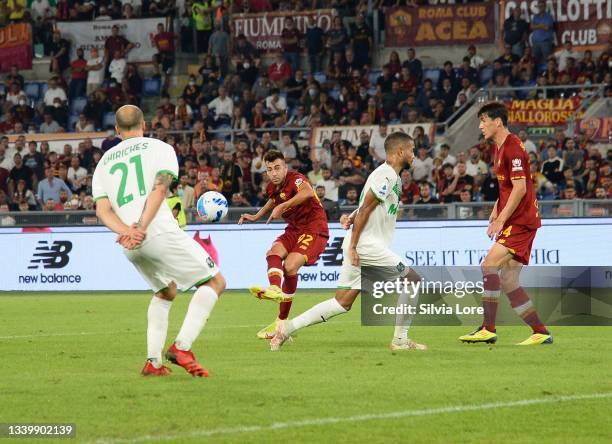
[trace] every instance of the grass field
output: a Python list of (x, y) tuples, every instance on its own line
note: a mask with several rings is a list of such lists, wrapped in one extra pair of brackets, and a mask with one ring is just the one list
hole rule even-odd
[[(535, 442), (609, 443), (612, 437), (612, 334), (607, 327), (555, 327), (555, 345), (520, 349), (513, 344), (530, 334), (526, 327), (500, 327), (500, 340), (496, 346), (460, 344), (456, 337), (466, 332), (466, 327), (414, 327), (411, 337), (430, 346), (429, 351), (393, 353), (387, 348), (393, 327), (360, 327), (358, 303), (350, 314), (300, 332), (297, 340), (278, 353), (270, 353), (267, 342), (255, 338), (256, 331), (275, 317), (276, 306), (252, 299), (243, 292), (229, 292), (221, 298), (203, 334), (193, 348), (197, 357), (212, 372), (209, 379), (195, 379), (176, 366), (168, 378), (143, 378), (139, 374), (145, 358), (146, 309), (151, 296), (147, 294), (7, 294), (0, 296), (0, 422), (76, 422), (78, 442), (319, 442)], [(171, 313), (169, 341), (175, 338), (190, 297), (185, 293), (177, 298)], [(303, 291), (294, 304), (293, 316), (330, 295), (330, 293)]]

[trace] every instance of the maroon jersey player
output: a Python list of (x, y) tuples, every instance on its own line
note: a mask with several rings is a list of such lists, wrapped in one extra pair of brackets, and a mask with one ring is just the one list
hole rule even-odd
[(497, 341), (495, 322), (500, 290), (505, 292), (514, 310), (533, 330), (533, 334), (518, 345), (552, 344), (553, 338), (541, 321), (531, 301), (519, 282), (519, 276), (523, 265), (528, 265), (533, 242), (541, 222), (530, 170), (529, 157), (520, 139), (507, 129), (508, 113), (506, 106), (500, 103), (490, 103), (479, 109), (480, 128), (485, 138), (494, 141), (494, 165), (499, 185), (499, 197), (490, 216), (487, 235), (495, 241), (482, 263), (484, 290), (483, 300), (484, 318), (483, 325), (471, 333), (460, 337), (463, 342), (478, 342), (493, 343)]
[(305, 176), (297, 172), (289, 171), (282, 153), (278, 151), (270, 151), (264, 156), (269, 182), (266, 190), (268, 201), (256, 214), (242, 214), (238, 224), (248, 221), (256, 221), (271, 211), (268, 221), (282, 218), (288, 223), (285, 232), (275, 240), (266, 256), (268, 273), (269, 287), (265, 288), (258, 286), (251, 287), (251, 291), (256, 297), (280, 302), (279, 317), (273, 323), (258, 332), (258, 337), (269, 339), (274, 336), (277, 321), (287, 318), (297, 286), (298, 270), (304, 265), (313, 265), (326, 247), (329, 236), (326, 214), (316, 194)]

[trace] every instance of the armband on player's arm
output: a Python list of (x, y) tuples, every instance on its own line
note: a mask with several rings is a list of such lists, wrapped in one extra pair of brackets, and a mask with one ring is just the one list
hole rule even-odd
[(145, 231), (159, 210), (166, 197), (167, 192), (173, 179), (173, 175), (167, 171), (161, 171), (157, 173), (152, 191), (146, 199), (142, 214), (136, 226), (143, 231)]
[(356, 248), (358, 244), (361, 234), (367, 223), (371, 214), (376, 208), (380, 202), (377, 196), (370, 190), (365, 195), (364, 202), (359, 209), (354, 211), (356, 215), (354, 220), (350, 248)]

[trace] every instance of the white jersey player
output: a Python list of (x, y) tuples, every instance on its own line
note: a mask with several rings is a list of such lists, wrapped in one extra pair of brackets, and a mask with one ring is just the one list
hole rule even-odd
[[(271, 342), (271, 350), (278, 350), (292, 333), (304, 327), (324, 322), (337, 315), (348, 312), (361, 290), (361, 266), (387, 267), (392, 270), (397, 270), (397, 277), (405, 278), (410, 281), (417, 281), (421, 278), (403, 263), (402, 259), (390, 249), (395, 229), (401, 191), (401, 182), (399, 176), (401, 170), (410, 166), (414, 157), (414, 143), (411, 137), (403, 133), (395, 132), (386, 138), (384, 146), (386, 154), (386, 161), (372, 172), (365, 183), (360, 199), (359, 208), (349, 216), (344, 216), (340, 223), (349, 230), (343, 244), (343, 262), (335, 297), (320, 303), (293, 319), (277, 323), (276, 333)], [(396, 324), (394, 336), (390, 346), (394, 350), (421, 349), (427, 348), (408, 338), (409, 323), (404, 318)]]
[(124, 252), (153, 290), (154, 294), (148, 309), (147, 349), (148, 354), (142, 375), (166, 376), (171, 370), (162, 365), (162, 352), (167, 334), (169, 311), (179, 285), (184, 291), (197, 286), (191, 301), (184, 322), (175, 341), (166, 352), (167, 359), (184, 368), (194, 376), (207, 377), (209, 372), (197, 362), (191, 350), (192, 345), (202, 330), (219, 296), (225, 290), (225, 281), (212, 259), (200, 245), (180, 229), (165, 201), (167, 191), (172, 181), (178, 177), (178, 163), (173, 147), (159, 140), (143, 137), (145, 126), (142, 112), (137, 106), (125, 105), (116, 112), (116, 129), (122, 141), (103, 155), (94, 173), (92, 186), (97, 215), (106, 226), (119, 235), (117, 240), (124, 248)]

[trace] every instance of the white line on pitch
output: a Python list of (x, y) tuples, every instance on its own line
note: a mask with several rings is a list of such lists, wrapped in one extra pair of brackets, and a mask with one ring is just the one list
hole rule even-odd
[[(68, 336), (91, 336), (137, 334), (143, 334), (147, 331), (131, 330), (129, 331), (96, 332), (76, 332), (54, 333), (48, 333), (32, 334), (20, 335), (0, 336), (0, 340), (26, 339), (31, 338), (59, 337)], [(257, 328), (261, 328), (263, 324), (252, 324), (248, 325), (214, 325), (208, 326), (204, 329), (224, 329)], [(332, 324), (359, 324), (361, 321), (337, 321)]]
[(342, 423), (351, 423), (378, 420), (435, 415), (439, 414), (463, 412), (503, 408), (508, 408), (562, 402), (612, 398), (612, 392), (588, 394), (560, 396), (481, 404), (461, 405), (415, 410), (408, 410), (384, 413), (366, 414), (343, 417), (331, 417), (315, 418), (297, 421), (276, 423), (265, 425), (239, 426), (206, 430), (196, 430), (185, 434), (163, 435), (145, 435), (131, 439), (113, 438), (103, 438), (90, 442), (97, 444), (112, 444), (135, 443), (153, 441), (162, 441), (180, 439), (200, 438), (213, 436), (278, 430), (312, 426), (321, 426)]

